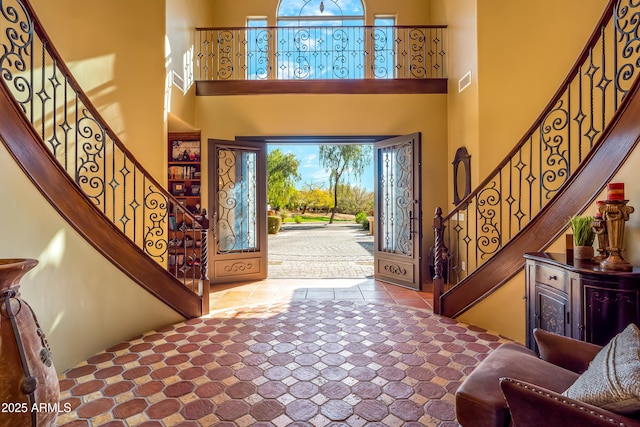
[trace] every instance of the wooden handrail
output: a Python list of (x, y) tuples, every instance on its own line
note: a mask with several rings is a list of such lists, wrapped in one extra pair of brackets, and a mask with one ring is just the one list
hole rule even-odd
[(202, 314), (201, 298), (179, 283), (163, 268), (144, 253), (115, 227), (93, 203), (89, 201), (83, 193), (45, 147), (40, 142), (39, 136), (15, 102), (4, 82), (0, 79), (0, 125), (0, 138), (17, 163), (42, 194), (69, 224), (106, 258), (133, 280), (180, 314), (186, 318), (196, 317)]
[(444, 283), (440, 277), (437, 286), (434, 282), (434, 299), (437, 297), (441, 315), (456, 317), (506, 283), (524, 267), (523, 253), (542, 251), (560, 237), (565, 232), (567, 225), (567, 218), (587, 208), (604, 189), (607, 183), (619, 170), (640, 141), (640, 79), (637, 79), (618, 110), (615, 117), (600, 141), (567, 184), (541, 212), (504, 246), (499, 255), (493, 257), (461, 282), (443, 294)]
[[(282, 27), (274, 26), (252, 27), (239, 27), (195, 27), (196, 31), (217, 30), (239, 30), (272, 29), (274, 30), (286, 28), (298, 28), (296, 27)], [(357, 28), (361, 28), (372, 29), (378, 28), (391, 27), (400, 29), (419, 28), (445, 29), (449, 27), (446, 25), (402, 25), (384, 26), (362, 25), (358, 25)]]

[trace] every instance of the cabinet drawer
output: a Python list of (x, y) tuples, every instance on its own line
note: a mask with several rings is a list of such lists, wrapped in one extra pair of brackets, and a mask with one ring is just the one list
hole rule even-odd
[(549, 286), (562, 291), (568, 293), (568, 276), (566, 272), (560, 269), (555, 268), (547, 266), (540, 265), (536, 265), (535, 274), (535, 278), (536, 282)]

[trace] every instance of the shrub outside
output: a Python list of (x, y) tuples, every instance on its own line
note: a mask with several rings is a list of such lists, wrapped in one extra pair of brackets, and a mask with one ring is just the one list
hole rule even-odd
[(281, 226), (282, 220), (280, 216), (268, 216), (268, 233), (271, 234), (277, 234), (279, 231)]

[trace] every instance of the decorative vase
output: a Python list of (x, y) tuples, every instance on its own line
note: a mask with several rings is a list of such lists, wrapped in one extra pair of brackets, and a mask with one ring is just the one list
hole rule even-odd
[(594, 256), (594, 250), (593, 246), (574, 246), (573, 251), (573, 252), (574, 259), (583, 260), (587, 260), (585, 259), (591, 260)]
[(59, 384), (47, 341), (30, 306), (19, 295), (19, 280), (39, 262), (32, 259), (0, 259), (0, 402), (3, 406), (0, 416), (0, 427), (11, 426), (25, 426), (38, 427), (55, 425), (59, 409)]
[(606, 223), (608, 243), (607, 248), (608, 257), (600, 263), (601, 268), (608, 270), (627, 271), (631, 271), (634, 267), (623, 258), (621, 253), (624, 247), (624, 238), (625, 222), (629, 219), (629, 215), (634, 212), (634, 207), (627, 206), (628, 200), (606, 200), (603, 205), (598, 207)]
[[(598, 246), (598, 255), (593, 258), (593, 262), (598, 263), (598, 264), (607, 258), (607, 251), (608, 237), (606, 225), (606, 221), (603, 219), (601, 214), (595, 217), (591, 224), (592, 229), (597, 238)], [(599, 205), (605, 202), (598, 202)]]

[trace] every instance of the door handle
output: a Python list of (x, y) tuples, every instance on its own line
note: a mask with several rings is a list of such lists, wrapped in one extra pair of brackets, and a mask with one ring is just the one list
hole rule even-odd
[[(419, 233), (414, 229), (414, 221), (419, 221), (420, 216), (416, 217), (415, 218), (414, 213), (415, 207), (409, 211), (409, 240), (412, 240), (413, 236), (411, 235)], [(420, 209), (420, 201), (418, 200), (414, 200), (414, 205), (417, 205), (417, 208)], [(420, 230), (420, 227), (418, 227), (418, 230)]]
[(217, 212), (214, 211), (211, 218), (211, 229), (214, 240), (216, 239), (217, 231)]
[(414, 219), (413, 215), (413, 211), (410, 211), (409, 214), (409, 240), (411, 241), (413, 237), (413, 223)]

